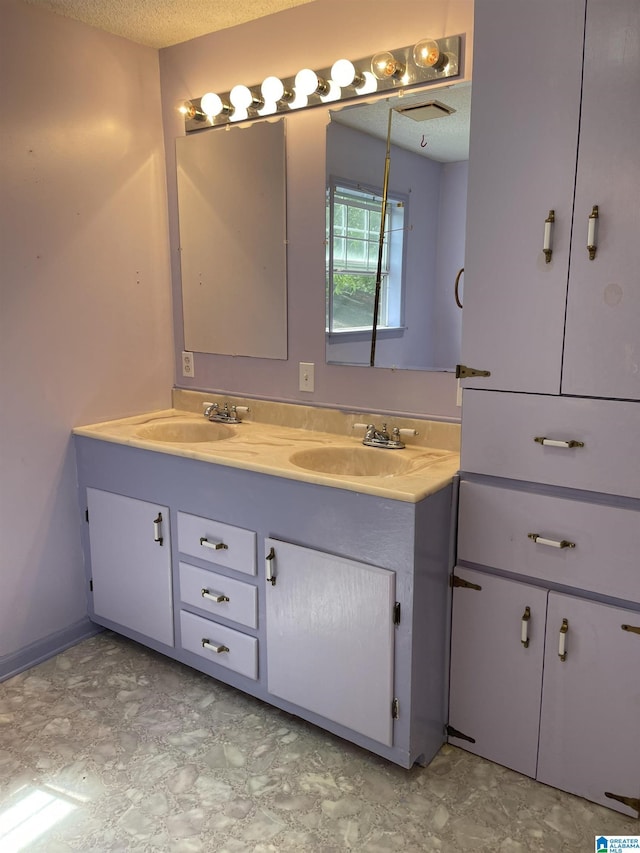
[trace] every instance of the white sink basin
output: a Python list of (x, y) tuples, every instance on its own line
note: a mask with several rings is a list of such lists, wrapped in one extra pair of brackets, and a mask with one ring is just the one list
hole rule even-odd
[(198, 443), (219, 441), (235, 435), (233, 429), (226, 425), (202, 420), (180, 420), (174, 419), (170, 421), (153, 423), (142, 426), (136, 430), (136, 437), (154, 441), (176, 443)]
[(290, 456), (290, 462), (301, 468), (320, 473), (367, 477), (382, 476), (387, 477), (407, 473), (413, 467), (410, 459), (404, 458), (402, 450), (377, 449), (359, 446), (355, 447), (321, 447), (298, 451)]

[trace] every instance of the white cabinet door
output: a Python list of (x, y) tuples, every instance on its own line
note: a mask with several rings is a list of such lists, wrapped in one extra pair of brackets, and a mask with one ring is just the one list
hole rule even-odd
[(393, 743), (392, 707), (393, 689), (395, 573), (390, 571), (269, 538), (266, 542), (266, 552), (273, 551), (270, 570), (275, 576), (275, 584), (266, 583), (267, 682), (270, 693), (389, 746)]
[[(636, 817), (640, 816), (640, 641), (640, 613), (557, 593), (549, 593), (538, 771), (540, 781)], [(635, 809), (608, 795), (635, 800)], [(560, 634), (564, 619), (567, 633)], [(559, 655), (560, 650), (565, 652), (564, 662)], [(561, 636), (565, 646), (559, 648)]]
[[(454, 586), (451, 662), (449, 725), (460, 735), (448, 735), (451, 743), (532, 777), (536, 775), (547, 591), (530, 585), (458, 567), (454, 577), (472, 586)], [(523, 623), (526, 640), (523, 644)]]
[(94, 614), (170, 646), (174, 644), (171, 568), (171, 551), (169, 535), (169, 512), (166, 507), (88, 487), (87, 492)]
[[(562, 391), (566, 394), (640, 400), (640, 289), (638, 275), (640, 267), (640, 170), (638, 156), (640, 133), (640, 3), (636, 0), (609, 0), (588, 4), (582, 109), (568, 298)], [(595, 258), (590, 261), (588, 250), (588, 219), (594, 205), (598, 206)]]
[[(578, 138), (585, 0), (475, 0), (473, 92), (465, 259), (462, 364), (491, 372), (491, 377), (465, 380), (465, 387), (559, 394), (572, 212)], [(542, 245), (549, 210), (555, 211), (551, 262), (546, 264)]]

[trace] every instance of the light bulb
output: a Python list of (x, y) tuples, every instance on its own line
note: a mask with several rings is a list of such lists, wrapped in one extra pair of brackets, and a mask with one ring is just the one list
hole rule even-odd
[(432, 68), (435, 70), (440, 70), (448, 63), (448, 58), (446, 54), (441, 53), (438, 44), (434, 39), (426, 38), (416, 43), (413, 49), (413, 61), (418, 67), (425, 68)]
[(201, 97), (201, 110), (209, 117), (213, 117), (222, 113), (224, 109), (224, 105), (221, 99), (216, 93), (209, 92)]
[(278, 109), (277, 102), (273, 101), (266, 100), (264, 106), (257, 111), (259, 116), (265, 116), (272, 115), (276, 113)]
[(280, 78), (273, 76), (268, 76), (263, 82), (261, 86), (261, 93), (265, 100), (274, 103), (282, 99), (285, 91), (284, 86)]
[(237, 107), (234, 111), (230, 118), (231, 121), (235, 122), (244, 120), (248, 118), (248, 112), (247, 108), (241, 107)]
[(401, 78), (405, 72), (405, 66), (396, 60), (392, 53), (384, 51), (376, 54), (372, 57), (371, 64), (371, 71), (379, 80), (387, 80), (391, 78)]
[(327, 82), (316, 74), (312, 69), (302, 69), (297, 74), (295, 80), (295, 90), (306, 96), (310, 96), (314, 94), (323, 95), (327, 93), (329, 88)]
[(356, 93), (359, 95), (364, 95), (376, 92), (378, 84), (376, 77), (370, 71), (365, 71), (363, 74), (363, 84), (355, 88)]
[(364, 77), (356, 71), (355, 67), (351, 61), (347, 59), (339, 59), (333, 65), (331, 69), (331, 79), (342, 88), (353, 85), (358, 87), (364, 83)]
[(308, 99), (307, 95), (295, 88), (294, 91), (294, 98), (288, 103), (289, 109), (297, 109), (306, 107), (308, 104)]
[(339, 100), (341, 95), (341, 88), (333, 79), (328, 82), (328, 90), (326, 94), (320, 95), (320, 100), (324, 103)]
[(253, 100), (252, 94), (249, 88), (243, 85), (236, 85), (231, 89), (229, 97), (231, 102), (236, 109), (240, 110), (244, 109), (245, 110), (252, 104)]
[(186, 100), (179, 106), (178, 111), (187, 119), (193, 119), (197, 112), (195, 107), (190, 100)]

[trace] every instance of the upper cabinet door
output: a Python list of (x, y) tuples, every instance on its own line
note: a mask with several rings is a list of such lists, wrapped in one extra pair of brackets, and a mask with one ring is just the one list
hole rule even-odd
[[(640, 188), (640, 3), (636, 0), (609, 0), (588, 3), (582, 110), (567, 312), (566, 338), (561, 391), (566, 394), (626, 399), (640, 399)], [(598, 219), (594, 234), (596, 249), (594, 260), (588, 259), (588, 219), (595, 204), (598, 208)]]
[[(462, 364), (491, 372), (491, 377), (467, 380), (464, 387), (559, 394), (571, 224), (578, 138), (585, 4), (584, 0), (476, 0), (474, 55), (463, 323)], [(554, 210), (551, 260), (547, 264), (542, 247), (549, 210)]]

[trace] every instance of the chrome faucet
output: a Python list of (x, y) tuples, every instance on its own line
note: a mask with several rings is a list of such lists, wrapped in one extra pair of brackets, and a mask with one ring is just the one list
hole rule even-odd
[(380, 429), (376, 428), (374, 424), (369, 424), (355, 423), (352, 428), (362, 428), (366, 430), (362, 443), (363, 445), (373, 447), (391, 449), (403, 449), (405, 445), (400, 436), (403, 435), (418, 435), (417, 431), (413, 429), (401, 429), (394, 427), (390, 434), (387, 428), (387, 424), (383, 423)]
[(246, 413), (250, 411), (249, 407), (232, 405), (231, 406), (227, 403), (221, 408), (217, 402), (212, 403), (204, 403), (204, 417), (214, 422), (220, 422), (233, 424), (237, 424), (241, 423), (241, 418), (237, 415), (241, 412)]

